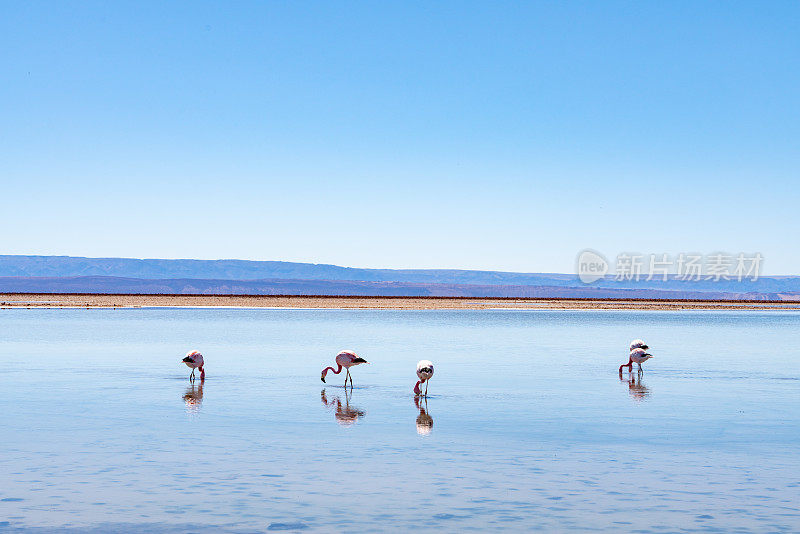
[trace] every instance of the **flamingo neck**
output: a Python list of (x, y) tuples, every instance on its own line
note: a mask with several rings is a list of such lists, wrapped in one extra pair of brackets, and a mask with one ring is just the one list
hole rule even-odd
[(632, 367), (632, 359), (633, 358), (629, 357), (629, 362), (625, 364), (623, 364), (619, 367), (619, 371), (620, 373), (622, 372), (622, 368), (627, 366), (629, 369), (629, 371)]
[(420, 387), (419, 389), (420, 384), (424, 383), (424, 380), (419, 380), (415, 385), (414, 389), (414, 393), (418, 395), (422, 393), (421, 392)]
[(199, 368), (201, 373), (200, 376), (201, 381), (203, 381), (205, 378), (205, 372), (203, 368), (204, 367), (201, 367)]
[(322, 375), (324, 377), (327, 375), (328, 371), (332, 371), (335, 374), (339, 374), (342, 370), (343, 368), (341, 364), (338, 364), (338, 369), (334, 370), (334, 368), (332, 367), (327, 367), (327, 368), (323, 370)]

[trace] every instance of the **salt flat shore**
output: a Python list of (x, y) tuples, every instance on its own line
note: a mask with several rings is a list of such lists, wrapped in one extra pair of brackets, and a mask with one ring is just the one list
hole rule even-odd
[(0, 293), (0, 308), (126, 308), (149, 307), (221, 307), (266, 308), (357, 309), (406, 309), (413, 310), (456, 309), (502, 309), (615, 310), (773, 310), (800, 309), (800, 302), (782, 301), (721, 301), (581, 299), (498, 298), (442, 297), (288, 296), (260, 295), (192, 295), (170, 294), (147, 295), (135, 294), (88, 294)]

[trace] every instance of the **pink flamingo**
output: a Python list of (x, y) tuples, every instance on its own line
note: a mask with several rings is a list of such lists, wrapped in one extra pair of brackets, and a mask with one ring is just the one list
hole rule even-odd
[(425, 383), (426, 387), (424, 396), (427, 397), (427, 381), (434, 375), (434, 367), (432, 362), (428, 360), (422, 360), (418, 362), (416, 371), (419, 381), (415, 384), (414, 391), (415, 395), (419, 395), (422, 393), (420, 389), (420, 384)]
[(353, 382), (349, 370), (352, 366), (364, 363), (370, 363), (358, 356), (354, 351), (348, 350), (343, 350), (338, 353), (335, 359), (338, 368), (334, 370), (333, 367), (328, 367), (323, 370), (321, 374), (321, 380), (325, 384), (328, 371), (331, 371), (335, 374), (339, 374), (343, 368), (346, 370), (346, 374), (344, 387), (346, 387), (348, 378), (350, 379), (350, 386), (353, 387)]
[(620, 375), (622, 372), (622, 368), (627, 366), (630, 373), (632, 369), (632, 364), (637, 363), (639, 372), (642, 372), (641, 364), (654, 356), (648, 353), (642, 348), (634, 348), (630, 353), (629, 362), (620, 366), (619, 371)]
[(204, 368), (203, 370), (204, 360), (202, 354), (198, 351), (190, 351), (182, 361), (189, 367), (193, 370), (190, 375), (190, 380), (195, 380), (195, 369), (199, 368), (201, 373), (200, 378), (203, 382), (205, 378)]

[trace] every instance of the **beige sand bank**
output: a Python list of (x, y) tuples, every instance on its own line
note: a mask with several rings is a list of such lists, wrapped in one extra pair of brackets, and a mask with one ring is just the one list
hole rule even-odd
[(780, 301), (772, 302), (650, 300), (551, 299), (436, 297), (363, 297), (319, 296), (223, 295), (129, 295), (107, 294), (0, 294), (0, 308), (73, 308), (184, 307), (320, 308), (343, 309), (403, 309), (416, 310), (439, 309), (547, 309), (570, 310), (574, 309), (673, 310), (691, 309), (696, 310), (773, 310), (800, 309), (800, 303)]

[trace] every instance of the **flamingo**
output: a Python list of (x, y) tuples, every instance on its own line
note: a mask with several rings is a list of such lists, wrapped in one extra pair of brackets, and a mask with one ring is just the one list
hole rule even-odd
[(649, 347), (643, 340), (639, 339), (636, 339), (631, 342), (630, 346), (630, 350), (632, 351), (637, 348), (640, 348), (648, 351)]
[(642, 348), (636, 348), (631, 351), (629, 358), (629, 362), (620, 366), (619, 371), (620, 375), (622, 372), (622, 368), (627, 366), (630, 373), (633, 363), (637, 363), (639, 372), (642, 372), (641, 364), (654, 356), (648, 353)]
[(326, 380), (327, 371), (331, 371), (335, 374), (339, 374), (343, 368), (346, 369), (345, 386), (347, 386), (347, 380), (349, 377), (351, 388), (353, 387), (352, 378), (349, 371), (350, 367), (363, 363), (370, 363), (360, 357), (352, 350), (341, 350), (336, 356), (335, 361), (338, 367), (335, 371), (332, 367), (328, 367), (323, 370), (321, 374), (321, 379), (324, 384)]
[(204, 364), (204, 360), (202, 354), (198, 351), (194, 350), (187, 353), (186, 357), (182, 360), (186, 365), (192, 369), (190, 376), (190, 380), (195, 380), (195, 369), (199, 368), (201, 373), (200, 378), (201, 381), (204, 381), (205, 377), (205, 373), (203, 368)]
[(417, 395), (421, 395), (420, 384), (425, 383), (426, 387), (424, 396), (427, 397), (427, 381), (434, 375), (434, 367), (432, 362), (428, 360), (422, 360), (418, 362), (416, 372), (419, 379), (414, 388), (414, 393)]

